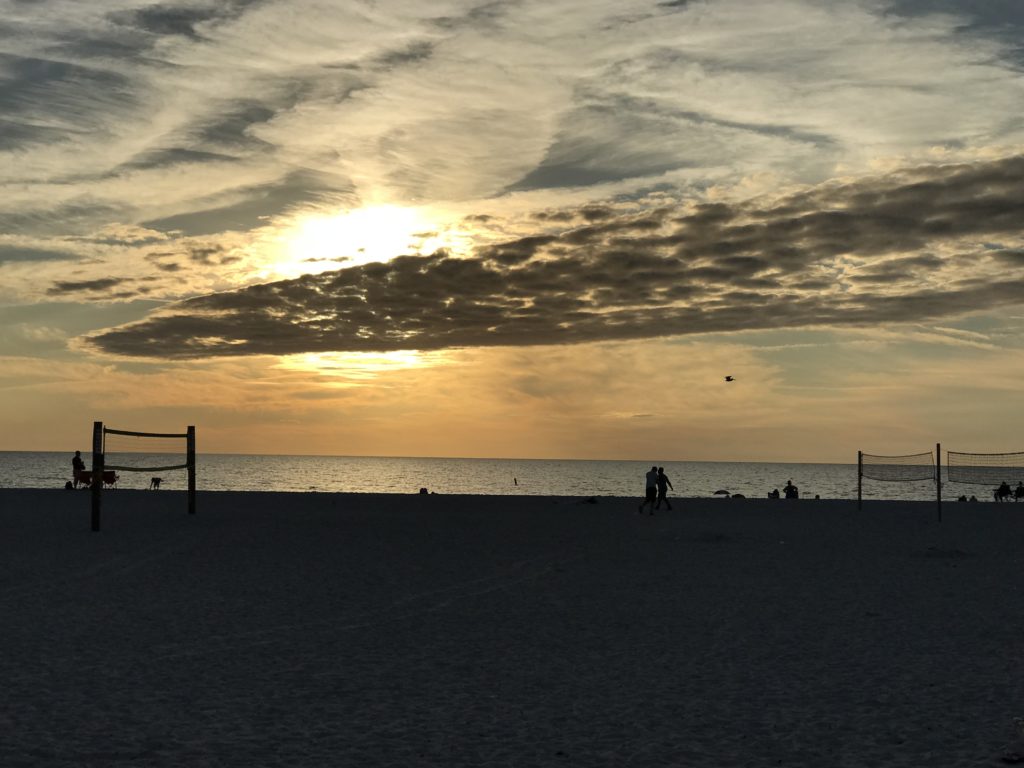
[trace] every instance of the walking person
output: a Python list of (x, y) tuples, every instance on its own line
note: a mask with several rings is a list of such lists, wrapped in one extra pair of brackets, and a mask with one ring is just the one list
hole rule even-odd
[(664, 502), (668, 510), (673, 509), (667, 498), (667, 490), (670, 488), (674, 489), (671, 482), (665, 473), (663, 467), (659, 467), (657, 471), (656, 483), (657, 491), (657, 501), (654, 509), (660, 509), (662, 502)]
[(657, 485), (658, 469), (656, 466), (652, 466), (651, 470), (645, 474), (645, 499), (639, 506), (638, 514), (642, 514), (645, 506), (649, 506), (649, 514), (654, 515), (654, 508), (657, 498)]

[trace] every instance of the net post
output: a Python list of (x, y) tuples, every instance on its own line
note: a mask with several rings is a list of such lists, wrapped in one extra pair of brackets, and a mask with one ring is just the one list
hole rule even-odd
[(103, 425), (102, 421), (96, 421), (93, 428), (92, 463), (92, 471), (90, 487), (91, 495), (91, 531), (96, 532), (100, 531), (101, 495), (103, 480), (104, 461), (103, 446)]
[(857, 509), (862, 510), (862, 488), (863, 466), (863, 455), (862, 451), (858, 450), (858, 455), (857, 468), (858, 472), (857, 485)]
[(187, 440), (187, 450), (188, 498), (188, 514), (192, 515), (196, 514), (196, 471), (195, 450), (196, 446), (195, 441), (195, 426), (190, 424), (187, 428), (186, 442)]
[(940, 523), (942, 520), (942, 490), (941, 467), (941, 443), (936, 443), (936, 473), (935, 477), (937, 500), (937, 518)]

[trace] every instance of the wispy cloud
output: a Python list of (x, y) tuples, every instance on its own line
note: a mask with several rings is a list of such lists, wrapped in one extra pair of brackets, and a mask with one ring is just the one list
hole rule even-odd
[(934, 144), (954, 148), (1021, 141), (1022, 128), (1011, 116), (1023, 94), (1008, 42), (995, 32), (995, 12), (924, 14), (922, 3), (824, 3), (813, 0), (777, 0), (767, 5), (727, 0), (688, 3), (622, 2), (483, 4), (465, 1), (340, 5), (323, 0), (199, 3), (102, 2), (29, 4), (7, 2), (0, 96), (5, 121), (1, 149), (6, 205), (2, 221), (8, 231), (42, 231), (43, 224), (76, 232), (91, 224), (156, 222), (160, 227), (212, 233), (220, 216), (225, 228), (248, 230), (335, 192), (339, 202), (462, 201), (506, 193), (661, 181), (697, 189), (769, 172), (778, 180), (815, 183), (829, 177), (837, 165), (859, 168), (877, 158), (917, 156)]

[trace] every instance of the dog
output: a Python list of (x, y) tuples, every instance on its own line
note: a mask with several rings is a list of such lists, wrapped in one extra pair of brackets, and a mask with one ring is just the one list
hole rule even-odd
[(149, 488), (147, 489), (154, 490), (159, 490), (163, 478), (157, 477), (152, 477), (150, 483)]

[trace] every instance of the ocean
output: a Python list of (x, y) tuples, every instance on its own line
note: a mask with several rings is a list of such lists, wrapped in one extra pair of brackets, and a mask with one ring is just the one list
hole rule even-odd
[[(640, 461), (372, 457), (201, 454), (197, 458), (197, 489), (204, 490), (376, 493), (418, 493), (420, 488), (443, 494), (578, 496), (643, 496), (645, 474), (652, 464)], [(684, 461), (660, 462), (674, 486), (671, 497), (710, 497), (722, 490), (752, 498), (764, 498), (773, 488), (781, 489), (790, 479), (799, 487), (801, 498), (855, 499), (857, 495), (857, 469), (855, 464)], [(62, 488), (71, 477), (71, 454), (54, 452), (0, 452), (0, 488)], [(883, 482), (864, 479), (864, 499), (935, 500), (935, 487), (932, 481)], [(152, 476), (160, 475), (164, 490), (183, 490), (187, 483), (185, 470), (119, 472), (118, 488), (146, 489)], [(108, 454), (106, 463), (144, 467), (183, 463), (182, 455), (148, 454)], [(943, 499), (956, 499), (960, 494), (991, 500), (991, 486), (944, 483)], [(91, 467), (91, 456), (85, 456), (87, 467)], [(1012, 486), (1019, 478), (1007, 477)]]

